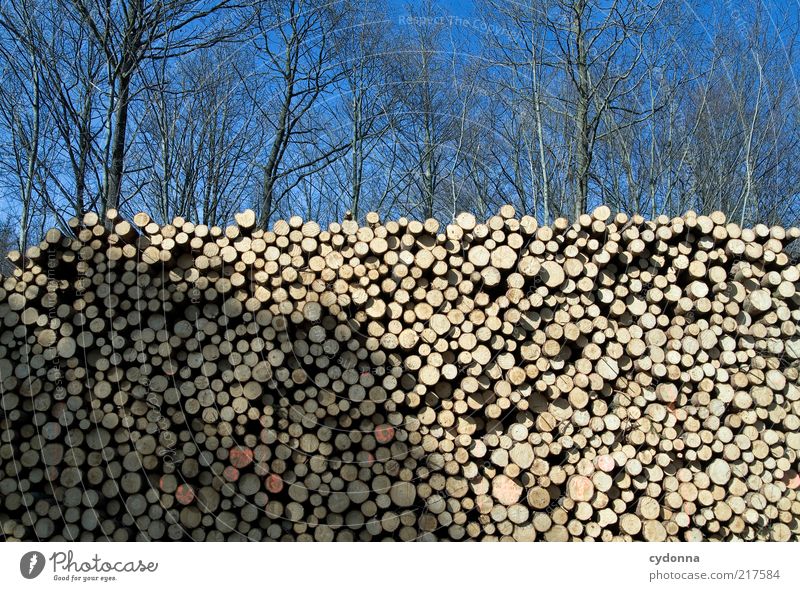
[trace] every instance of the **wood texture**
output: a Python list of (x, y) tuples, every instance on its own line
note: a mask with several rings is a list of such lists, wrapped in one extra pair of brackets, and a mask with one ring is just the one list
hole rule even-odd
[(0, 457), (0, 524), (6, 540), (491, 540), (546, 541), (799, 540), (800, 268), (785, 250), (798, 229), (739, 228), (719, 213), (650, 220), (601, 207), (572, 224), (561, 217), (546, 227), (506, 206), (484, 222), (465, 212), (443, 227), (437, 220), (385, 220), (371, 211), (362, 227), (351, 217), (324, 227), (296, 216), (259, 230), (253, 211), (239, 213), (230, 227), (211, 227), (178, 218), (161, 225), (144, 212), (127, 221), (114, 209), (105, 221), (93, 213), (69, 222), (73, 237), (51, 229), (39, 245), (8, 257), (17, 270), (0, 280), (0, 378), (2, 385)]

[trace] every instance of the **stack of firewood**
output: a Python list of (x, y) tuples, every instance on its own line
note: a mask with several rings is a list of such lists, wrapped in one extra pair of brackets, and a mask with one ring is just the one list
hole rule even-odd
[(800, 538), (800, 388), (800, 269), (784, 251), (800, 230), (729, 224), (721, 213), (646, 220), (600, 208), (572, 223), (559, 218), (548, 228), (506, 206), (482, 224), (465, 212), (443, 228), (435, 219), (383, 221), (371, 212), (364, 227), (349, 219), (326, 227), (294, 217), (264, 232), (248, 210), (227, 228), (196, 225), (179, 217), (162, 226), (142, 212), (128, 222), (112, 210), (104, 220), (92, 213), (70, 223), (72, 235), (51, 229), (39, 245), (8, 257), (17, 268), (0, 286), (0, 527), (8, 540), (604, 540), (796, 540)]

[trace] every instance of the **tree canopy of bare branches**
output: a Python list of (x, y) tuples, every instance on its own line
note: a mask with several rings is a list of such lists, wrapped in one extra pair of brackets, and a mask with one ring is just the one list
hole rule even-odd
[(777, 4), (732, 12), (723, 0), (709, 1), (701, 13), (675, 0), (525, 0), (518, 2), (483, 0), (457, 7), (421, 0), (400, 7), (373, 0), (291, 0), (191, 2), (187, 0), (10, 0), (0, 6), (0, 190), (5, 201), (5, 222), (22, 248), (47, 224), (67, 228), (70, 217), (90, 212), (145, 210), (164, 222), (177, 215), (212, 225), (224, 224), (237, 211), (252, 206), (264, 228), (277, 218), (299, 213), (325, 221), (339, 219), (348, 211), (359, 220), (369, 211), (450, 221), (461, 209), (482, 214), (508, 202), (545, 224), (560, 216), (574, 218), (601, 202), (616, 210), (650, 216), (720, 209), (739, 223), (798, 224), (800, 178), (800, 91), (796, 85), (799, 20), (795, 11)]

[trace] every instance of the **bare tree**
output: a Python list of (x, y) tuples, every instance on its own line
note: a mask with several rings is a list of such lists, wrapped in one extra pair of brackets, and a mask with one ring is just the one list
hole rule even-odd
[(262, 182), (258, 198), (261, 225), (266, 227), (273, 213), (284, 197), (306, 177), (328, 166), (345, 152), (347, 144), (327, 135), (321, 121), (315, 119), (313, 110), (320, 99), (343, 77), (342, 69), (336, 58), (332, 36), (341, 18), (341, 6), (314, 0), (270, 0), (259, 4), (256, 9), (254, 46), (256, 51), (257, 67), (251, 72), (240, 72), (254, 107), (260, 115), (267, 141), (261, 166)]
[(693, 201), (690, 205), (704, 211), (720, 209), (742, 224), (763, 223), (797, 223), (797, 213), (792, 196), (797, 194), (800, 169), (797, 158), (800, 141), (795, 115), (800, 104), (794, 81), (787, 73), (796, 60), (798, 24), (783, 28), (780, 42), (762, 25), (772, 17), (758, 15), (747, 27), (736, 27), (726, 19), (721, 20), (711, 42), (718, 64), (707, 80), (709, 90), (704, 94), (693, 93), (688, 106), (696, 125), (690, 137), (687, 160), (691, 170), (690, 185)]
[(105, 56), (109, 89), (107, 129), (108, 133), (107, 148), (109, 159), (105, 173), (102, 211), (119, 206), (124, 171), (130, 108), (135, 94), (134, 81), (143, 64), (151, 60), (162, 60), (184, 55), (199, 47), (210, 46), (230, 35), (229, 28), (207, 26), (203, 20), (214, 14), (233, 7), (232, 0), (218, 0), (208, 3), (198, 3), (192, 0), (122, 0), (113, 3), (96, 0), (69, 0), (72, 8), (88, 31), (93, 41)]
[[(100, 187), (98, 167), (102, 165), (97, 142), (102, 130), (100, 89), (103, 85), (103, 57), (90, 42), (86, 31), (79, 21), (63, 11), (60, 1), (17, 0), (0, 7), (0, 24), (16, 41), (4, 55), (8, 73), (23, 73), (19, 89), (38, 97), (37, 101), (27, 100), (28, 106), (38, 105), (40, 125), (46, 123), (47, 132), (39, 134), (36, 189), (43, 206), (59, 221), (66, 215), (79, 215), (96, 206)], [(14, 47), (29, 47), (27, 52), (13, 51)], [(29, 61), (27, 69), (18, 61), (23, 57)], [(33, 68), (36, 72), (35, 77), (30, 74)], [(35, 16), (26, 20), (26, 14)]]
[(553, 148), (553, 135), (547, 127), (545, 108), (548, 101), (546, 86), (554, 71), (547, 67), (546, 30), (542, 16), (544, 5), (536, 0), (518, 3), (510, 3), (497, 0), (482, 0), (479, 4), (481, 16), (496, 26), (487, 27), (487, 86), (499, 89), (498, 111), (495, 111), (496, 129), (503, 139), (503, 146), (493, 151), (500, 171), (506, 183), (515, 194), (522, 210), (538, 215), (541, 210), (541, 220), (549, 220), (551, 207), (551, 184), (556, 164), (552, 158)]
[(159, 63), (152, 73), (142, 73), (148, 80), (147, 89), (148, 102), (153, 106), (144, 114), (143, 137), (139, 143), (142, 156), (133, 163), (149, 173), (144, 194), (147, 204), (165, 220), (177, 215), (199, 220), (211, 225), (224, 222), (247, 201), (257, 162), (253, 153), (257, 146), (255, 116), (247, 100), (247, 96), (231, 64), (244, 56), (240, 53), (217, 47), (201, 50), (167, 70), (165, 63)]
[[(555, 48), (558, 65), (565, 71), (567, 88), (558, 101), (562, 110), (573, 119), (575, 128), (575, 164), (571, 175), (574, 180), (575, 194), (573, 217), (577, 217), (587, 209), (594, 147), (602, 124), (608, 111), (631, 111), (628, 100), (641, 82), (637, 69), (642, 59), (646, 36), (651, 33), (664, 1), (652, 3), (640, 1), (597, 4), (588, 0), (557, 0), (552, 9), (546, 12), (547, 27), (556, 39)], [(633, 123), (644, 120), (652, 114), (649, 109), (634, 110)]]
[(17, 185), (19, 193), (19, 216), (18, 247), (22, 252), (26, 247), (35, 204), (35, 189), (39, 186), (44, 137), (50, 130), (51, 121), (44, 104), (45, 83), (43, 69), (42, 50), (46, 45), (45, 33), (40, 25), (37, 5), (33, 0), (0, 6), (0, 30), (8, 43), (0, 43), (0, 58), (5, 79), (0, 90), (0, 116), (8, 133), (9, 144), (7, 154), (0, 159), (6, 170)]
[(398, 57), (396, 74), (398, 82), (395, 88), (398, 94), (401, 124), (398, 128), (405, 171), (416, 190), (410, 207), (418, 210), (422, 216), (433, 217), (448, 170), (447, 160), (452, 154), (447, 146), (457, 137), (457, 124), (458, 114), (452, 110), (457, 101), (452, 83), (451, 67), (445, 45), (445, 22), (437, 17), (437, 8), (432, 2), (425, 0), (417, 11), (410, 10), (406, 22), (407, 26), (400, 31), (403, 39), (402, 51)]
[(342, 5), (342, 17), (333, 33), (337, 59), (343, 69), (343, 79), (340, 84), (341, 100), (326, 102), (326, 106), (342, 128), (349, 128), (349, 155), (337, 162), (345, 168), (347, 182), (344, 186), (350, 197), (349, 209), (356, 220), (362, 210), (365, 184), (370, 184), (369, 169), (372, 156), (377, 155), (385, 137), (391, 127), (397, 100), (392, 84), (391, 69), (387, 61), (393, 58), (393, 49), (390, 35), (393, 31), (383, 7), (379, 2), (346, 0)]

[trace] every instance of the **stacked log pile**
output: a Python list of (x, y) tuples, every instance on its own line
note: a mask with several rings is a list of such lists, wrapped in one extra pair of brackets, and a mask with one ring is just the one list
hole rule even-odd
[(384, 221), (370, 212), (363, 227), (350, 219), (324, 228), (296, 217), (257, 230), (252, 210), (238, 215), (232, 227), (208, 227), (177, 218), (162, 226), (141, 212), (128, 222), (112, 210), (104, 220), (91, 213), (71, 222), (72, 235), (50, 229), (39, 246), (9, 256), (17, 269), (0, 283), (0, 524), (6, 540), (503, 540), (532, 541), (799, 540), (798, 452), (800, 448), (800, 269), (785, 252), (800, 230), (729, 224), (721, 213), (646, 220), (600, 208), (571, 224), (562, 218), (546, 227), (506, 206), (482, 224), (465, 212), (444, 228), (437, 221)]

